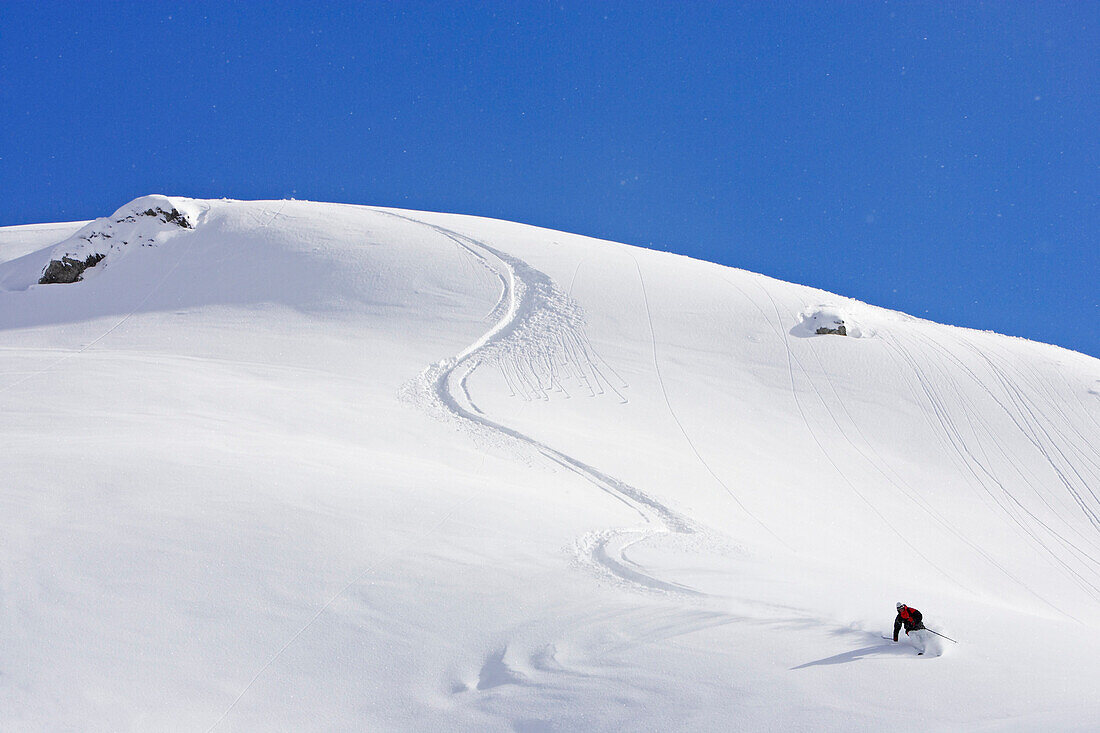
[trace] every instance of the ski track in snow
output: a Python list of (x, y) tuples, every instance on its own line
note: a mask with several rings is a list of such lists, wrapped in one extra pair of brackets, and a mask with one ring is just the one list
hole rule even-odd
[[(980, 490), (979, 495), (995, 513), (999, 514), (1056, 567), (1090, 596), (1097, 599), (1097, 586), (1074, 568), (1041, 535), (1041, 530), (1046, 532), (1054, 542), (1076, 554), (1088, 556), (1073, 543), (1026, 507), (1019, 497), (1012, 493), (995, 471), (978, 433), (983, 431), (1011, 463), (1011, 452), (998, 442), (995, 434), (979, 416), (979, 411), (969, 404), (964, 391), (951, 379), (946, 380), (953, 386), (954, 395), (945, 395), (935, 388), (936, 381), (925, 372), (920, 360), (896, 339), (888, 339), (887, 344), (916, 377), (919, 391), (925, 397), (920, 401), (930, 425), (960, 469), (960, 474)], [(1076, 621), (1081, 620), (1024, 585), (1036, 597), (1061, 614)], [(965, 429), (953, 416), (951, 406), (966, 419)], [(971, 372), (970, 377), (984, 386), (982, 380)], [(989, 391), (989, 396), (1004, 407), (995, 394)], [(973, 437), (968, 441), (966, 427)]]
[(847, 439), (847, 435), (828, 406), (820, 391), (814, 383), (805, 367), (793, 352), (784, 329), (785, 320), (771, 294), (763, 286), (759, 287), (769, 301), (775, 314), (774, 322), (751, 297), (731, 281), (727, 281), (755, 306), (767, 323), (772, 325), (779, 339), (785, 348), (792, 398), (810, 437), (826, 460), (830, 464), (841, 479), (862, 502), (878, 517), (880, 521), (919, 557), (953, 583), (965, 589), (965, 586), (925, 556), (915, 544), (906, 537), (866, 495), (857, 488), (855, 484), (840, 467), (825, 446), (810, 420), (799, 394), (795, 371), (795, 364), (822, 404), (840, 433)]
[[(847, 421), (867, 450), (862, 449), (855, 443), (850, 435), (840, 424), (832, 410), (826, 406), (831, 418), (845, 440), (890, 486), (897, 490), (899, 494), (911, 501), (946, 531), (968, 547), (1008, 578), (1034, 595), (1033, 591), (977, 543), (970, 538), (965, 531), (954, 524), (930, 502), (924, 499), (921, 492), (892, 467), (889, 461), (885, 459), (874, 449), (873, 444), (859, 427), (859, 423), (851, 414), (828, 373), (817, 349), (810, 345), (810, 349), (822, 370), (829, 388)], [(804, 369), (805, 376), (809, 379), (809, 374)], [(960, 583), (960, 587), (970, 590)]]
[(789, 550), (793, 549), (786, 542), (758, 517), (752, 513), (730, 487), (713, 469), (700, 452), (673, 407), (660, 368), (657, 350), (657, 341), (647, 288), (640, 264), (633, 253), (626, 249), (634, 264), (637, 272), (648, 324), (652, 349), (654, 370), (667, 410), (683, 436), (688, 446), (698, 461), (715, 481), (744, 513), (756, 522), (770, 535)]
[(497, 320), (483, 336), (459, 354), (426, 368), (408, 387), (405, 394), (440, 418), (455, 420), (479, 434), (493, 436), (530, 448), (556, 465), (572, 472), (635, 511), (644, 523), (641, 527), (603, 530), (587, 534), (575, 543), (574, 551), (580, 564), (617, 584), (645, 590), (699, 596), (700, 592), (676, 582), (659, 579), (626, 556), (630, 546), (669, 533), (692, 534), (700, 531), (696, 524), (637, 488), (513, 428), (494, 421), (472, 402), (466, 384), (468, 377), (481, 365), (495, 365), (500, 369), (511, 391), (527, 399), (547, 399), (552, 391), (568, 395), (561, 380), (571, 375), (587, 387), (592, 396), (609, 391), (626, 401), (604, 372), (619, 377), (588, 344), (581, 308), (544, 273), (490, 245), (441, 226), (386, 211), (378, 212), (424, 226), (452, 241), (497, 277), (504, 292), (492, 314)]

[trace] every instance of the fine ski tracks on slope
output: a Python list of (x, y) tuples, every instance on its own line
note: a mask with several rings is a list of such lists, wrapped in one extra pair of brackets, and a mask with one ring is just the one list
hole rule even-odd
[(649, 296), (641, 266), (636, 256), (626, 249), (633, 262), (638, 275), (647, 321), (652, 349), (654, 372), (669, 414), (683, 436), (693, 455), (715, 481), (744, 513), (750, 517), (783, 546), (791, 549), (787, 543), (748, 508), (729, 486), (713, 469), (700, 452), (672, 405), (666, 384), (661, 372), (657, 350), (657, 342)]
[[(1058, 445), (1074, 445), (1063, 433), (1069, 429), (1082, 436), (1067, 420), (1062, 428), (1027, 397), (1017, 384), (1023, 375), (1008, 376), (1008, 365), (965, 338), (938, 344), (915, 326), (908, 330), (908, 346), (887, 330), (879, 334), (887, 354), (905, 377), (917, 379), (913, 397), (962, 475), (982, 490), (980, 497), (1086, 593), (1095, 598), (1094, 559), (1089, 550), (1090, 539), (1080, 534), (1048, 500), (1011, 451), (978, 416), (986, 413), (986, 406), (973, 403), (974, 395), (982, 394), (1009, 419), (1045, 461), (1080, 511), (1095, 525), (1094, 495), (1088, 482), (1095, 464), (1083, 449), (1077, 449), (1076, 463)], [(808, 388), (808, 394), (822, 407), (833, 431), (894, 490), (1029, 594), (1064, 617), (1078, 621), (1064, 606), (1052, 603), (969, 537), (967, 532), (944, 516), (878, 455), (839, 395), (812, 340), (805, 347), (819, 364), (826, 386), (834, 398), (830, 400), (784, 336), (782, 326), (797, 315), (784, 315), (772, 294), (760, 286), (773, 315), (730, 278), (721, 278), (738, 291), (772, 327), (785, 346), (789, 380), (795, 406), (815, 444), (840, 478), (901, 541), (944, 577), (968, 593), (973, 590), (924, 555), (848, 477), (823, 445), (798, 390), (798, 377)], [(1049, 513), (1046, 520), (1024, 502), (997, 474), (996, 465), (1015, 470)], [(967, 353), (990, 370), (986, 379), (960, 357)], [(974, 383), (968, 390), (945, 368), (948, 364)], [(1000, 456), (989, 456), (985, 446), (992, 446)], [(1038, 385), (1027, 384), (1033, 393), (1042, 393)], [(937, 367), (941, 373), (935, 376), (926, 372)], [(1053, 525), (1064, 522), (1064, 532)], [(994, 393), (998, 385), (1005, 396)]]

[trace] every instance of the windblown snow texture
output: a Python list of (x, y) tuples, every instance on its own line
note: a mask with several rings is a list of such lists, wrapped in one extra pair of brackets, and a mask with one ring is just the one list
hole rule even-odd
[[(668, 730), (704, 729), (949, 730), (979, 727), (1089, 729), (1100, 723), (1100, 648), (1087, 625), (1100, 603), (1100, 361), (1050, 346), (931, 323), (824, 292), (677, 256), (504, 222), (462, 216), (302, 202), (201, 201), (153, 195), (94, 222), (0, 229), (0, 461), (4, 634), (0, 635), (0, 719), (5, 729)], [(898, 597), (921, 608), (928, 626), (960, 640), (917, 656), (914, 646), (886, 639)], [(65, 259), (92, 264), (66, 284), (39, 284), (48, 267)]]

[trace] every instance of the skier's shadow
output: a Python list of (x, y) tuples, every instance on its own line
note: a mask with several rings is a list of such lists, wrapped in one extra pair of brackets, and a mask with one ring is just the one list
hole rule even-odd
[(916, 650), (910, 645), (903, 643), (899, 644), (888, 640), (882, 640), (869, 646), (809, 662), (790, 668), (796, 670), (816, 666), (843, 664), (870, 658), (903, 655), (908, 656), (914, 654)]

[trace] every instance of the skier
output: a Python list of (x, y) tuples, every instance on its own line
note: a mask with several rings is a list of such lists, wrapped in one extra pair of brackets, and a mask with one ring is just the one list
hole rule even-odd
[(924, 654), (927, 644), (927, 635), (926, 628), (923, 623), (923, 616), (919, 610), (909, 607), (899, 601), (896, 605), (897, 613), (894, 624), (893, 635), (893, 641), (897, 643), (899, 630), (904, 626), (906, 635), (911, 637), (919, 655)]

